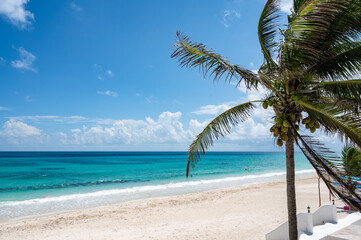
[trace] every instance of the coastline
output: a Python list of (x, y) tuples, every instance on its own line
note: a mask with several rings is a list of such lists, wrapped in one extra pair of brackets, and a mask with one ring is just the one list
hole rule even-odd
[[(287, 220), (285, 185), (284, 179), (270, 182), (224, 188), (180, 195), (144, 199), (98, 207), (76, 210), (64, 213), (58, 213), (45, 216), (8, 221), (0, 223), (0, 239), (127, 239), (263, 239), (265, 234)], [(296, 178), (297, 204), (298, 212), (306, 212), (308, 205), (314, 212), (318, 207), (318, 199), (317, 176), (301, 177)], [(322, 204), (329, 204), (329, 195), (326, 186), (322, 183), (321, 188)], [(346, 213), (340, 211), (339, 218), (345, 217)], [(336, 205), (342, 206), (342, 202), (336, 201)]]
[[(205, 179), (187, 179), (187, 180), (148, 185), (124, 188), (104, 190), (89, 192), (46, 197), (15, 201), (8, 201), (0, 202), (0, 222), (11, 220), (23, 219), (35, 217), (47, 216), (55, 214), (115, 204), (129, 202), (137, 200), (148, 199), (162, 197), (174, 196), (186, 194), (226, 188), (252, 185), (262, 183), (272, 182), (285, 179), (286, 172), (282, 171), (266, 172), (232, 176), (224, 176), (223, 178)], [(296, 177), (303, 177), (315, 175), (313, 168), (295, 171)]]

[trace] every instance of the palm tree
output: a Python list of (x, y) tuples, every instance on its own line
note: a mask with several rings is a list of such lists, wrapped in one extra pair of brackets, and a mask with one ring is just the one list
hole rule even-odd
[[(214, 140), (230, 133), (233, 126), (243, 122), (248, 118), (257, 104), (262, 103), (264, 108), (272, 107), (274, 124), (270, 130), (278, 145), (282, 147), (285, 141), (287, 200), (289, 227), (289, 239), (298, 239), (296, 211), (294, 149), (294, 144), (297, 139), (303, 144), (303, 150), (308, 158), (323, 161), (312, 148), (312, 144), (306, 138), (299, 134), (301, 125), (312, 133), (319, 129), (329, 135), (337, 135), (342, 139), (346, 139), (356, 145), (361, 147), (361, 124), (359, 112), (361, 105), (361, 80), (355, 79), (361, 68), (361, 0), (293, 0), (292, 12), (288, 17), (288, 22), (280, 32), (278, 22), (280, 14), (278, 6), (278, 0), (268, 0), (260, 16), (258, 27), (258, 35), (260, 44), (264, 57), (264, 62), (256, 74), (238, 65), (231, 64), (227, 59), (211, 50), (207, 49), (203, 44), (191, 41), (189, 37), (177, 31), (177, 38), (171, 58), (177, 58), (181, 67), (198, 68), (206, 76), (212, 77), (216, 81), (223, 77), (227, 82), (237, 78), (238, 85), (245, 84), (248, 89), (256, 89), (260, 86), (267, 89), (267, 93), (261, 100), (242, 103), (224, 112), (212, 120), (196, 138), (189, 148), (187, 170), (187, 177), (190, 170), (190, 165), (193, 169), (208, 147), (212, 145)], [(333, 165), (322, 162), (321, 167), (333, 174), (329, 167)], [(320, 169), (313, 164), (320, 175)]]
[(352, 177), (361, 177), (361, 152), (356, 148), (353, 146), (347, 145), (343, 148), (342, 152), (342, 156), (343, 164), (345, 175), (347, 178), (348, 183), (351, 185), (352, 181)]

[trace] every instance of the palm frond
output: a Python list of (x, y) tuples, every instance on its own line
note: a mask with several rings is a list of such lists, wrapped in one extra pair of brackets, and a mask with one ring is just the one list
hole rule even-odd
[(295, 14), (296, 12), (296, 14), (301, 10), (307, 6), (307, 2), (308, 3), (312, 2), (309, 0), (293, 0), (293, 10)]
[(225, 76), (225, 80), (229, 81), (235, 76), (239, 81), (244, 80), (247, 88), (257, 88), (259, 78), (256, 74), (249, 70), (233, 64), (229, 63), (229, 61), (220, 55), (215, 53), (211, 50), (207, 50), (207, 49), (203, 44), (199, 43), (192, 42), (188, 36), (184, 35), (178, 31), (177, 34), (177, 41), (174, 46), (174, 51), (171, 55), (172, 58), (177, 58), (181, 67), (193, 68), (198, 67), (201, 72), (203, 73), (204, 77), (208, 74), (217, 82), (222, 76)]
[(305, 60), (316, 60), (320, 54), (324, 50), (319, 48), (322, 42), (326, 40), (330, 25), (340, 11), (343, 6), (340, 0), (329, 0), (326, 6), (326, 1), (318, 0), (314, 1), (310, 1), (307, 6), (302, 8), (294, 18), (289, 26), (290, 28), (289, 34), (285, 40), (291, 44), (285, 45), (292, 49), (292, 51), (288, 50), (287, 52), (291, 52), (296, 61), (306, 62)]
[(270, 67), (277, 68), (276, 63), (272, 60), (272, 55), (275, 50), (273, 49), (277, 46), (277, 42), (273, 41), (277, 33), (278, 27), (277, 20), (279, 17), (279, 9), (277, 4), (279, 0), (268, 0), (262, 12), (259, 20), (258, 29), (258, 34), (259, 40), (264, 56)]
[(361, 104), (361, 81), (360, 79), (356, 79), (354, 80), (336, 81), (326, 82), (322, 82), (314, 83), (317, 89), (321, 90), (324, 94), (323, 93), (324, 96), (335, 97), (341, 100), (354, 100), (358, 103)]
[(250, 116), (251, 112), (255, 107), (254, 102), (261, 102), (259, 101), (249, 101), (236, 106), (229, 109), (218, 116), (212, 120), (196, 138), (190, 146), (188, 153), (187, 176), (188, 178), (190, 167), (191, 164), (193, 169), (196, 163), (200, 160), (201, 155), (205, 154), (205, 150), (210, 146), (213, 145), (213, 140), (223, 136), (230, 133), (232, 126), (234, 126), (241, 122), (243, 122)]
[(353, 179), (351, 177), (353, 176), (357, 177), (361, 177), (361, 153), (358, 149), (351, 145), (345, 145), (342, 151), (342, 157), (344, 170), (345, 172), (345, 176), (346, 176), (350, 177), (348, 178), (349, 180)]
[(346, 181), (343, 171), (342, 166), (342, 159), (335, 155), (336, 154), (325, 147), (315, 139), (309, 136), (300, 135), (297, 131), (296, 133), (298, 138), (296, 141), (297, 144), (316, 171), (319, 177), (321, 177), (324, 182), (332, 194), (337, 196), (343, 200), (347, 204), (360, 211), (361, 209), (361, 190), (355, 188), (354, 186), (358, 184), (357, 180)]
[(324, 132), (328, 134), (338, 134), (341, 139), (348, 139), (350, 140), (359, 146), (361, 146), (361, 120), (359, 116), (355, 116), (351, 113), (348, 113), (341, 109), (337, 105), (331, 104), (320, 104), (307, 102), (303, 100), (298, 100), (296, 101), (303, 110), (308, 113), (311, 118), (316, 120), (320, 123), (323, 128)]
[(283, 103), (285, 103), (285, 99), (284, 97), (279, 90), (276, 89), (274, 79), (277, 79), (277, 75), (275, 75), (266, 69), (262, 67), (264, 65), (262, 65), (259, 71), (258, 70), (258, 74), (260, 78), (259, 82), (267, 89), (272, 92), (276, 94)]
[(306, 1), (303, 5), (299, 7), (298, 11), (293, 17), (285, 36), (284, 49), (281, 54), (287, 54), (281, 58), (290, 61), (287, 63), (288, 69), (303, 68), (303, 66), (311, 66), (316, 63), (328, 58), (329, 51), (337, 44), (348, 44), (359, 39), (361, 27), (360, 2), (351, 0), (314, 0), (312, 1)]
[(354, 43), (343, 44), (335, 47), (329, 50), (327, 54), (323, 54), (325, 55), (321, 61), (315, 64), (309, 68), (309, 72), (316, 72), (317, 76), (323, 79), (328, 79), (337, 80), (342, 78), (346, 79), (351, 77), (360, 72), (361, 68), (361, 42), (352, 42)]

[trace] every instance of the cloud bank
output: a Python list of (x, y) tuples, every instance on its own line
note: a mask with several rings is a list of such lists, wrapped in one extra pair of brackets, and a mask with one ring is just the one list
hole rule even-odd
[[(14, 117), (4, 123), (0, 136), (9, 143), (16, 144), (20, 144), (26, 142), (30, 137), (35, 141), (42, 142), (48, 139), (59, 142), (57, 144), (86, 146), (87, 145), (120, 145), (143, 146), (151, 144), (181, 144), (188, 146), (210, 121), (210, 119), (202, 122), (192, 118), (185, 127), (181, 121), (182, 112), (163, 112), (155, 119), (148, 117), (143, 120), (127, 119), (118, 120), (112, 119), (90, 119), (79, 116), (61, 117), (63, 116), (26, 116)], [(269, 137), (268, 129), (269, 127), (267, 123), (260, 123), (256, 114), (255, 119), (251, 118), (233, 129), (232, 134), (227, 136), (224, 141), (229, 142), (243, 140), (247, 142), (255, 140), (265, 139)], [(47, 132), (39, 129), (31, 125), (35, 124), (43, 126), (49, 126), (49, 124), (57, 124), (64, 125), (67, 130), (54, 133)]]

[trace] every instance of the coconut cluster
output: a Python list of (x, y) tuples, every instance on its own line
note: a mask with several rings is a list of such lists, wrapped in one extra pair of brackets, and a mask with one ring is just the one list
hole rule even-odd
[(304, 124), (307, 130), (308, 128), (312, 134), (313, 133), (317, 130), (316, 129), (320, 128), (320, 126), (318, 122), (313, 120), (309, 117), (306, 118), (302, 120), (302, 124)]
[(265, 110), (266, 108), (267, 110), (268, 106), (273, 106), (273, 101), (269, 99), (268, 101), (264, 101), (262, 105)]
[[(287, 135), (288, 130), (291, 126), (291, 124), (288, 119), (291, 119), (293, 122), (295, 119), (295, 115), (293, 114), (283, 114), (285, 115), (280, 115), (275, 118), (275, 123), (270, 129), (270, 131), (277, 140), (277, 145), (281, 147), (282, 145), (283, 147), (283, 141), (287, 141), (288, 139), (288, 133)], [(299, 130), (299, 125), (296, 124), (295, 126), (296, 130)]]
[[(294, 125), (296, 131), (298, 131), (300, 128), (299, 124), (301, 123), (305, 125), (305, 128), (310, 130), (311, 133), (314, 133), (320, 126), (318, 122), (309, 117), (302, 119), (302, 117), (301, 113), (297, 113), (296, 115), (292, 113), (284, 113), (282, 114), (277, 116), (274, 121), (275, 123), (270, 129), (270, 131), (277, 140), (277, 145), (281, 147), (283, 146), (283, 142), (288, 140), (288, 129), (292, 126), (290, 121), (298, 123)], [(270, 106), (274, 106), (274, 102), (271, 100), (266, 100), (268, 101), (264, 101), (262, 105), (264, 109), (266, 109)], [(291, 96), (294, 98), (297, 96)]]

